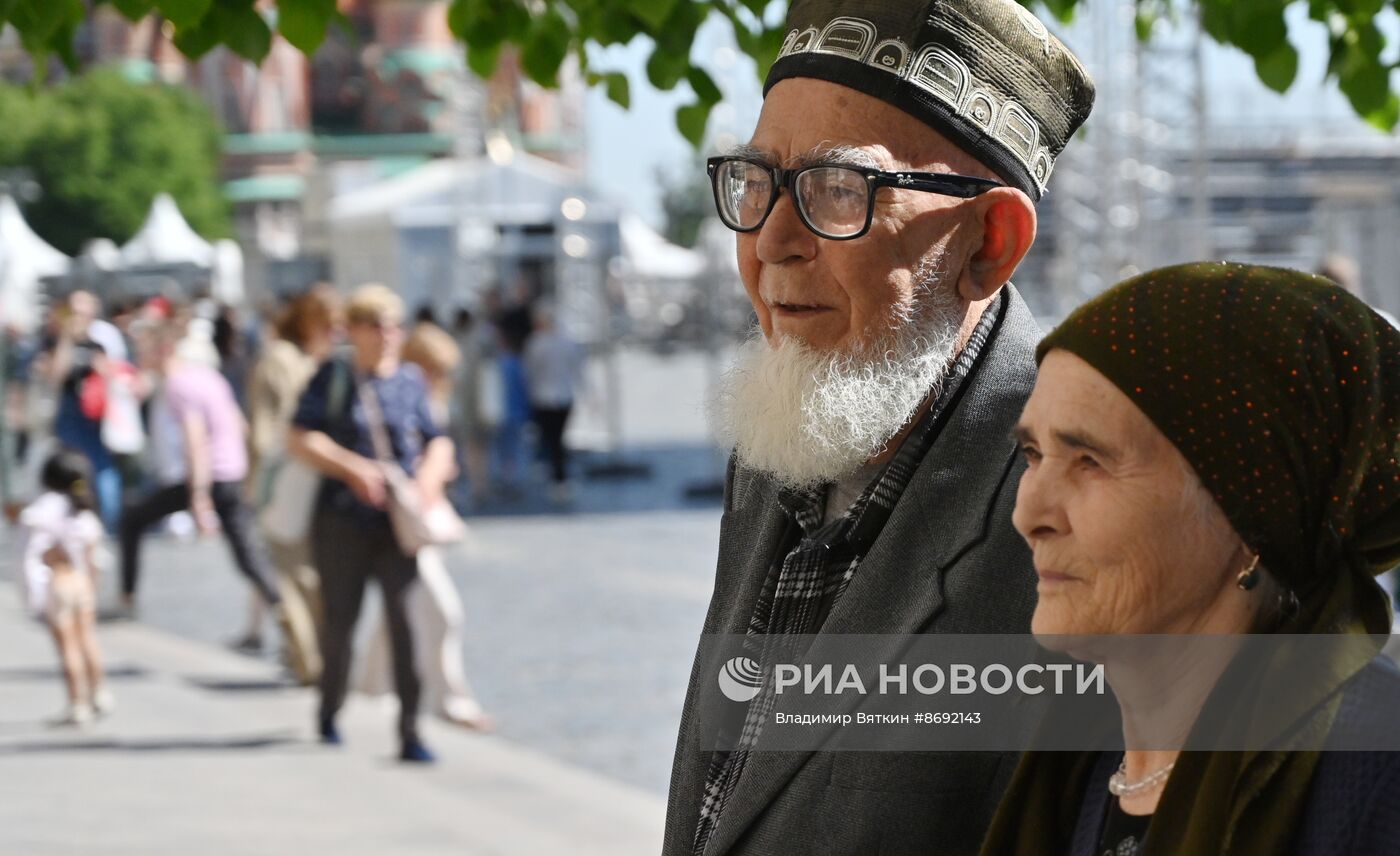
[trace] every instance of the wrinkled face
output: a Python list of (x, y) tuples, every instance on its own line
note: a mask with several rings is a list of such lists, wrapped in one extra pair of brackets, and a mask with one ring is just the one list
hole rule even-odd
[[(872, 227), (867, 235), (846, 242), (821, 239), (802, 224), (787, 193), (783, 192), (761, 229), (736, 236), (740, 275), (769, 344), (791, 336), (816, 349), (855, 352), (890, 327), (891, 318), (912, 308), (920, 263), (943, 254), (939, 267), (946, 271), (945, 287), (953, 288), (968, 255), (960, 236), (965, 218), (964, 200), (908, 190), (883, 188), (878, 191)], [(914, 117), (863, 93), (820, 80), (795, 77), (778, 83), (768, 94), (748, 152), (780, 167), (838, 161), (888, 170), (907, 169), (934, 172), (973, 172), (976, 163)]]
[(1246, 551), (1222, 511), (1207, 494), (1179, 452), (1126, 395), (1081, 358), (1059, 349), (1047, 353), (1016, 432), (1029, 467), (1021, 480), (1012, 522), (1033, 549), (1039, 598), (1032, 624), (1034, 634), (1109, 634), (1244, 633), (1250, 629), (1256, 601), (1233, 585), (1246, 560)]

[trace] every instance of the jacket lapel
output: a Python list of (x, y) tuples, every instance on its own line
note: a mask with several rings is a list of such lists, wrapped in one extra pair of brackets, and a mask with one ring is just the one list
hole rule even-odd
[(716, 733), (704, 731), (712, 724), (698, 719), (701, 693), (715, 692), (719, 664), (706, 658), (717, 647), (705, 644), (705, 638), (713, 635), (744, 636), (768, 570), (769, 562), (789, 521), (778, 502), (776, 486), (763, 475), (735, 467), (731, 458), (726, 509), (722, 520), (715, 588), (705, 622), (684, 705), (667, 814), (667, 856), (690, 853)]
[[(828, 634), (908, 635), (922, 632), (943, 612), (942, 572), (985, 535), (991, 520), (988, 512), (1015, 465), (1015, 449), (1009, 434), (1034, 384), (1034, 349), (1041, 332), (1017, 293), (1009, 284), (1007, 313), (955, 409), (915, 473), (869, 553), (863, 559), (843, 596), (833, 609), (808, 655), (813, 662), (823, 660), (833, 643)], [(753, 751), (712, 840), (710, 853), (724, 854), (814, 753)], [(758, 578), (766, 569), (767, 555), (745, 559), (764, 566), (747, 568)], [(833, 725), (812, 732), (824, 740), (838, 727)], [(842, 696), (843, 703), (853, 709), (861, 700)], [(754, 587), (749, 600), (738, 601), (751, 607), (759, 591)], [(768, 495), (766, 505), (776, 507), (775, 497)], [(892, 639), (890, 644), (904, 647), (907, 643)], [(996, 604), (987, 604), (987, 610), (995, 615)]]

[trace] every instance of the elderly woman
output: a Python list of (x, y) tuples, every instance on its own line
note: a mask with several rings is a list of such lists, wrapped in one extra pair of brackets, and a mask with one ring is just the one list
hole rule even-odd
[(373, 578), (381, 588), (390, 635), (399, 710), (400, 759), (415, 763), (435, 760), (418, 738), (417, 719), (420, 691), (407, 598), (417, 578), (417, 559), (400, 548), (385, 508), (388, 497), (387, 464), (395, 463), (414, 480), (424, 508), (444, 501), (444, 486), (455, 470), (453, 446), (432, 416), (428, 389), (419, 367), (401, 363), (403, 307), (400, 297), (383, 285), (366, 285), (354, 292), (346, 308), (347, 330), (353, 352), (350, 364), (330, 359), (312, 377), (292, 419), (289, 449), (326, 475), (311, 526), (311, 554), (320, 577), (324, 614), (319, 730), (323, 743), (341, 743), (335, 719), (346, 695), (354, 633), (367, 581)]
[[(1012, 520), (1033, 551), (1040, 587), (1032, 628), (1037, 636), (1155, 634), (1293, 634), (1386, 634), (1390, 624), (1386, 599), (1372, 577), (1400, 560), (1400, 334), (1358, 300), (1326, 280), (1293, 271), (1229, 264), (1196, 264), (1154, 271), (1120, 284), (1076, 311), (1039, 345), (1039, 378), (1016, 431), (1027, 462)], [(1135, 735), (1158, 703), (1187, 699), (1192, 720), (1218, 698), (1224, 668), (1154, 673), (1151, 685), (1116, 679), (1111, 661), (1108, 674), (1122, 712), (1125, 753), (1030, 753), (1023, 757), (982, 849), (992, 856), (1159, 856), (1400, 853), (1400, 753), (1305, 751), (1139, 751)], [(1326, 681), (1301, 682), (1289, 691), (1322, 735), (1347, 733), (1366, 712), (1400, 707), (1400, 670), (1366, 654), (1339, 658)]]

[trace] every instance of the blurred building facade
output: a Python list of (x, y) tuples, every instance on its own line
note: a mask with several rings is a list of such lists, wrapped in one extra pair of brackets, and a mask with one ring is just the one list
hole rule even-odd
[[(565, 65), (559, 90), (546, 90), (524, 77), (515, 58), (505, 53), (493, 79), (482, 82), (466, 68), (462, 48), (447, 27), (447, 0), (338, 0), (349, 30), (332, 27), (322, 47), (310, 58), (276, 35), (266, 60), (258, 67), (221, 47), (192, 62), (175, 49), (171, 24), (154, 15), (133, 24), (106, 4), (96, 5), (75, 41), (82, 65), (116, 65), (130, 78), (188, 86), (199, 93), (226, 130), (223, 175), (239, 242), (245, 249), (247, 292), (255, 298), (295, 290), (316, 279), (330, 278), (331, 241), (327, 216), (333, 197), (373, 179), (387, 179), (438, 158), (480, 156), (488, 134), (577, 174), (583, 166), (584, 88), (574, 67)], [(29, 56), (16, 45), (0, 46), (0, 75), (16, 81), (33, 79)]]

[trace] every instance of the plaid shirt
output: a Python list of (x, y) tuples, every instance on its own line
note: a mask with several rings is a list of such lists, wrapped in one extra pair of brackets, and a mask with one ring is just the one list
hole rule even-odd
[(939, 417), (953, 400), (983, 351), (1005, 309), (1006, 299), (1001, 296), (985, 311), (968, 342), (957, 357), (938, 396), (902, 444), (896, 454), (841, 516), (822, 526), (828, 487), (800, 490), (782, 489), (778, 498), (790, 521), (781, 543), (792, 544), (770, 567), (746, 632), (745, 650), (762, 666), (764, 679), (760, 692), (746, 707), (737, 744), (732, 740), (733, 728), (739, 721), (737, 712), (722, 735), (720, 745), (737, 745), (736, 750), (715, 750), (708, 769), (693, 853), (703, 856), (740, 778), (748, 756), (773, 708), (775, 697), (769, 676), (772, 663), (791, 661), (796, 636), (817, 633), (855, 575), (860, 562), (882, 530), (913, 475), (938, 436), (943, 421)]

